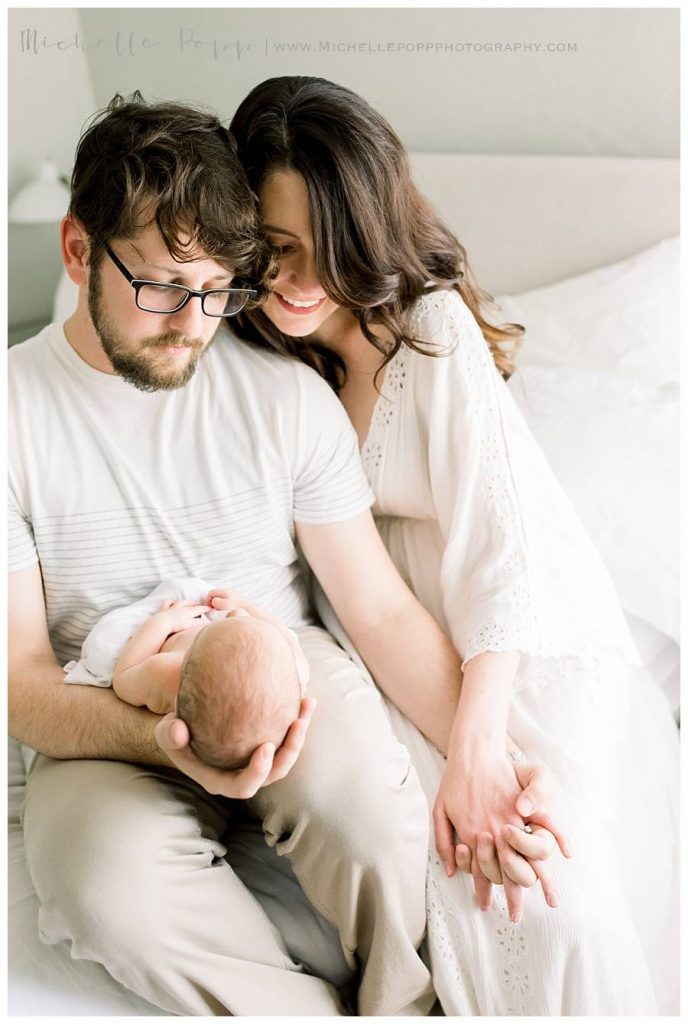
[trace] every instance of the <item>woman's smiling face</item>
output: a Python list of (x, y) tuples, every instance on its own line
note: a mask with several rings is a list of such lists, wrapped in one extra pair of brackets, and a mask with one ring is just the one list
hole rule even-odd
[(298, 172), (285, 169), (273, 173), (264, 182), (260, 196), (261, 216), (266, 237), (279, 253), (279, 271), (271, 286), (272, 290), (262, 309), (265, 314), (280, 331), (288, 336), (305, 337), (314, 334), (340, 307), (328, 297), (318, 279), (310, 221), (310, 204), (305, 180)]

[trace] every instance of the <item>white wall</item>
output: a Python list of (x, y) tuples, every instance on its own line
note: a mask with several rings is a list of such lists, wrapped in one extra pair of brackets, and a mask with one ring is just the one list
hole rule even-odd
[[(43, 159), (52, 158), (63, 173), (71, 173), (74, 148), (84, 122), (94, 111), (96, 104), (89, 63), (84, 52), (75, 49), (59, 51), (56, 47), (43, 47), (40, 42), (60, 39), (68, 42), (83, 32), (78, 11), (66, 9), (13, 9), (8, 12), (8, 64), (9, 86), (8, 109), (8, 179), (10, 200), (35, 172)], [(10, 226), (8, 271), (9, 323), (15, 327), (43, 322), (49, 317), (52, 295), (61, 271), (56, 225)], [(38, 54), (34, 52), (31, 40), (21, 34), (25, 30), (37, 29)]]
[[(153, 46), (117, 56), (111, 46), (89, 54), (97, 101), (103, 105), (116, 90), (140, 89), (146, 94), (211, 103), (228, 118), (247, 91), (264, 78), (281, 74), (320, 75), (358, 90), (388, 117), (409, 149), (497, 153), (544, 153), (666, 157), (678, 155), (679, 12), (675, 10), (609, 9), (177, 9), (83, 10), (82, 21), (92, 43), (99, 36), (111, 41), (119, 30), (122, 43), (133, 33), (135, 47), (147, 38)], [(333, 46), (356, 44), (454, 44), (455, 52), (333, 52)], [(575, 52), (459, 52), (456, 46), (541, 43), (576, 44)], [(293, 44), (293, 52), (278, 52), (276, 47)], [(320, 41), (331, 44), (329, 52), (319, 52)]]

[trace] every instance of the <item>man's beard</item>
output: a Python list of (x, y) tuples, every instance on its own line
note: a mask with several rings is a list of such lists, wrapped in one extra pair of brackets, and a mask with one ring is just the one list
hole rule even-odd
[[(89, 275), (88, 298), (89, 313), (103, 349), (116, 373), (124, 380), (142, 391), (149, 392), (178, 389), (187, 384), (192, 377), (200, 359), (212, 343), (213, 338), (206, 344), (200, 339), (188, 339), (174, 332), (148, 337), (141, 341), (137, 350), (133, 351), (103, 314), (101, 306), (102, 295), (99, 272), (94, 269)], [(156, 350), (171, 345), (183, 345), (193, 351), (184, 367), (171, 369), (156, 359)]]

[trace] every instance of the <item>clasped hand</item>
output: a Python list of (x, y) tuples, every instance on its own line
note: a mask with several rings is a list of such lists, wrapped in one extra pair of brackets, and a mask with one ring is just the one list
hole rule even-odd
[[(505, 755), (480, 765), (462, 763), (450, 760), (439, 788), (433, 811), (436, 845), (448, 875), (453, 875), (457, 869), (472, 874), (478, 906), (488, 910), (492, 901), (492, 884), (503, 884), (510, 917), (514, 924), (521, 920), (524, 889), (540, 881), (548, 906), (556, 907), (559, 901), (548, 860), (557, 846), (566, 857), (572, 856), (568, 840), (550, 816), (547, 808), (552, 796), (553, 778), (545, 765), (511, 763)], [(524, 830), (527, 822), (533, 830), (529, 833)]]

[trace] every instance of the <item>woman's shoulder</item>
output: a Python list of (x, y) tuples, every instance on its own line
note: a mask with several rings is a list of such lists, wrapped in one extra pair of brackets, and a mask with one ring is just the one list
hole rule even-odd
[(459, 292), (454, 289), (439, 289), (427, 292), (418, 299), (411, 308), (408, 320), (409, 332), (414, 340), (427, 343), (439, 354), (449, 354), (456, 349), (458, 343), (466, 332), (481, 332), (470, 309)]
[(457, 362), (462, 365), (491, 356), (481, 330), (468, 306), (461, 295), (454, 289), (442, 289), (426, 293), (417, 300), (411, 309), (406, 327), (414, 345), (403, 345), (407, 362), (413, 365), (415, 373), (421, 377), (442, 377), (455, 372)]

